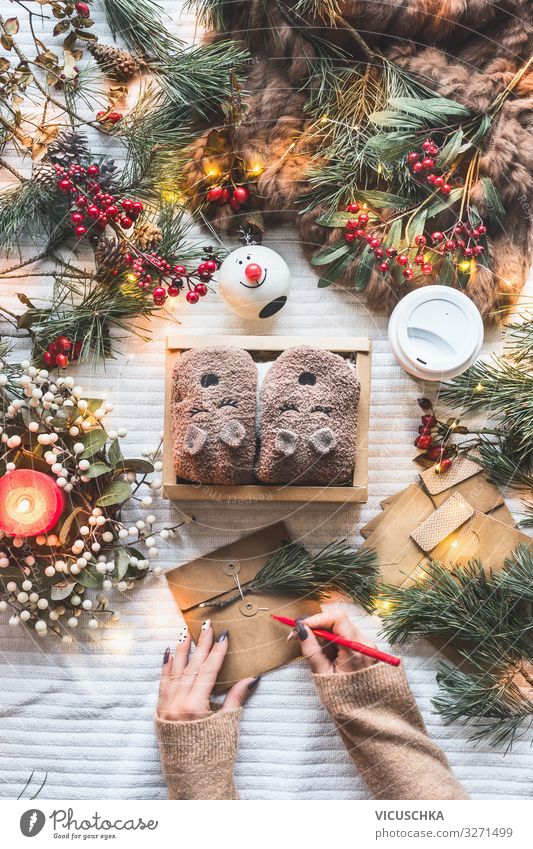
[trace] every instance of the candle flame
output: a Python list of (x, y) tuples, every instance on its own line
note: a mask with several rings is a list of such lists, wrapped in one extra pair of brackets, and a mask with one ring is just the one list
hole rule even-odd
[(16, 508), (19, 513), (27, 514), (32, 508), (32, 502), (30, 498), (26, 497), (22, 497), (17, 503)]

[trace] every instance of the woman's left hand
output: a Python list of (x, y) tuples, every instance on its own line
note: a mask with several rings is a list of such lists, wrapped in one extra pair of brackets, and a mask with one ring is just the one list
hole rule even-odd
[[(222, 632), (215, 641), (210, 621), (206, 620), (203, 625), (195, 651), (188, 660), (191, 643), (191, 638), (186, 625), (181, 630), (174, 655), (167, 649), (164, 655), (157, 711), (158, 717), (163, 720), (185, 722), (204, 719), (211, 714), (210, 697), (228, 649), (228, 631)], [(249, 693), (258, 682), (259, 678), (249, 678), (241, 680), (230, 689), (220, 710), (229, 711), (243, 706)]]

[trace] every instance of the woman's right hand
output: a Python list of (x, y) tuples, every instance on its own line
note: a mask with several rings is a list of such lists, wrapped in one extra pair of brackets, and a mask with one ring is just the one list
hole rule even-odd
[(339, 607), (308, 617), (296, 620), (297, 624), (294, 630), (295, 635), (301, 642), (302, 653), (307, 659), (313, 673), (318, 674), (347, 673), (364, 669), (374, 664), (375, 660), (341, 645), (333, 643), (328, 643), (323, 647), (310, 628), (327, 630), (346, 638), (370, 646), (374, 646), (351, 620), (344, 609)]

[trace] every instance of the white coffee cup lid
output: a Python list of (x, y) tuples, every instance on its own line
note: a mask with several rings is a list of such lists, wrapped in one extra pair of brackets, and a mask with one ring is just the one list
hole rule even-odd
[(482, 318), (475, 304), (459, 290), (444, 286), (433, 285), (414, 290), (401, 300), (391, 315), (388, 332), (393, 351), (400, 365), (411, 374), (422, 379), (434, 381), (451, 379), (464, 371), (474, 362), (482, 346), (484, 333)]

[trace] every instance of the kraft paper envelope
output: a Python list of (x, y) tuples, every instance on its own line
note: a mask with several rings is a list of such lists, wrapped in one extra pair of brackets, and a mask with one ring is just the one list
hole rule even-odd
[[(481, 470), (476, 474), (471, 476), (456, 484), (451, 484), (448, 489), (434, 494), (429, 494), (423, 484), (419, 484), (425, 493), (429, 495), (435, 507), (439, 507), (449, 498), (451, 494), (456, 492), (463, 496), (478, 512), (489, 513), (495, 518), (511, 526), (515, 525), (514, 519), (505, 504), (502, 495), (496, 486), (486, 478)], [(378, 514), (361, 528), (360, 532), (365, 539), (376, 528), (383, 518), (387, 510), (402, 494), (405, 490), (399, 492), (387, 497), (380, 502), (384, 512)]]
[(410, 485), (381, 515), (381, 521), (368, 536), (362, 548), (371, 547), (376, 551), (381, 570), (381, 580), (391, 585), (400, 586), (422, 576), (424, 563), (431, 559), (464, 564), (474, 558), (481, 560), (485, 568), (502, 569), (504, 559), (511, 554), (518, 543), (523, 542), (531, 544), (531, 539), (514, 528), (488, 515), (476, 512), (457, 528), (457, 522), (452, 520), (447, 528), (443, 528), (441, 541), (428, 553), (424, 552), (411, 536), (436, 511), (431, 498), (416, 485)]
[[(228, 629), (228, 652), (217, 681), (215, 692), (225, 691), (240, 679), (261, 674), (301, 657), (299, 640), (286, 641), (290, 628), (273, 620), (270, 615), (275, 614), (293, 618), (311, 615), (321, 610), (319, 602), (288, 593), (273, 593), (251, 594), (240, 597), (236, 577), (243, 588), (253, 578), (281, 543), (291, 541), (286, 526), (282, 523), (277, 523), (223, 547), (178, 568), (167, 574), (169, 585), (194, 640), (198, 640), (202, 622), (210, 618), (216, 638), (224, 629)], [(200, 603), (222, 599), (235, 599), (223, 608), (199, 607)]]

